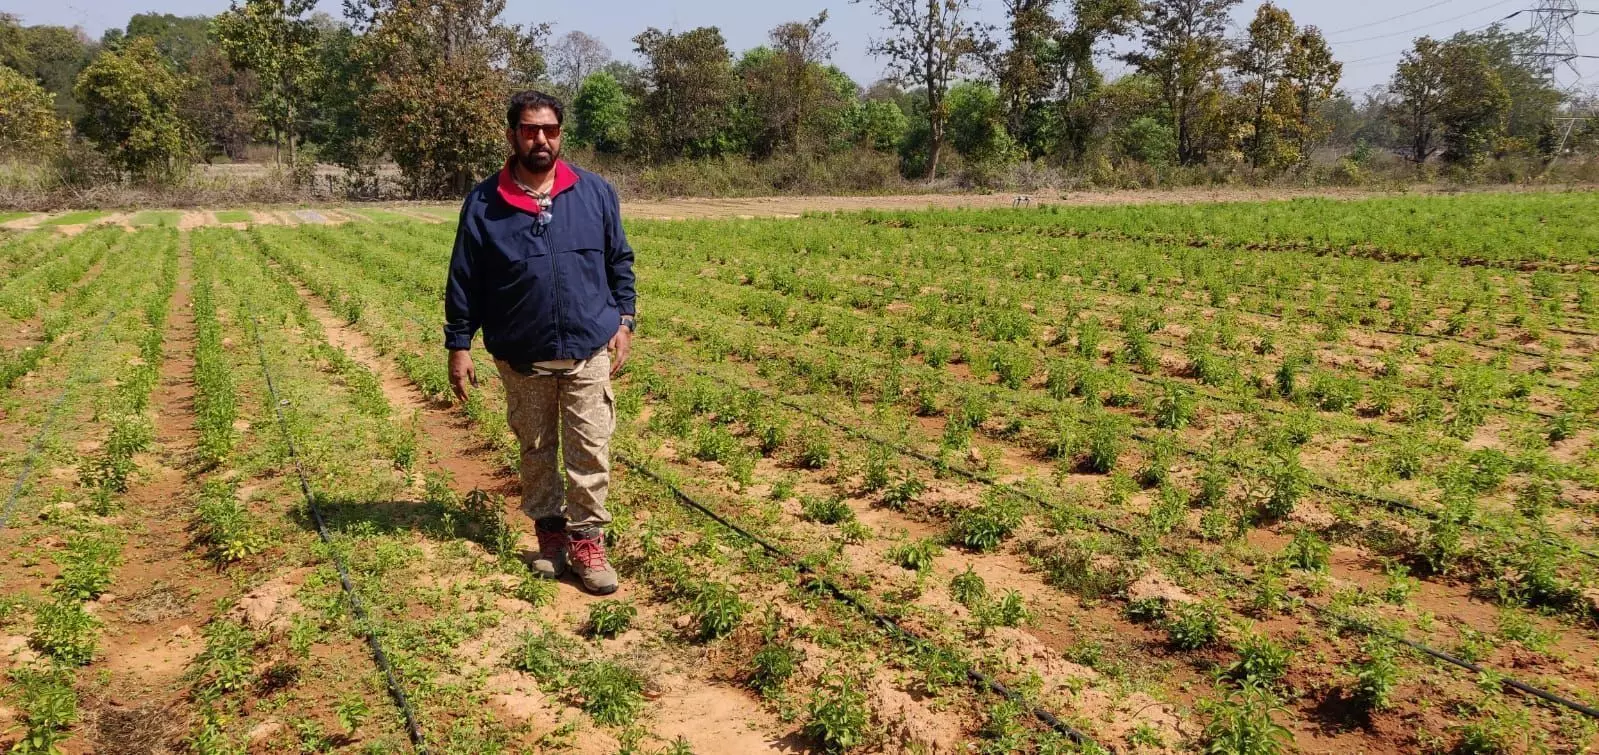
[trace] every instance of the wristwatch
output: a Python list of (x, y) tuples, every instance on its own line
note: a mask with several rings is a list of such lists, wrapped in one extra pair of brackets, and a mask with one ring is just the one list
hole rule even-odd
[(632, 315), (622, 315), (620, 318), (620, 324), (628, 328), (630, 334), (636, 334), (636, 318)]

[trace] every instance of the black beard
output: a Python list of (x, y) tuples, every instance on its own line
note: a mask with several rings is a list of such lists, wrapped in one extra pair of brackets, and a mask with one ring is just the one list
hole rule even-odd
[(554, 150), (540, 153), (536, 148), (518, 156), (518, 161), (523, 168), (532, 173), (541, 173), (550, 170), (559, 154)]

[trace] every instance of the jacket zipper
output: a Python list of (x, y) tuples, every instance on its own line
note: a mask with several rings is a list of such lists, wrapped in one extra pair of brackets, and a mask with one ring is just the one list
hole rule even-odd
[(546, 233), (544, 239), (550, 248), (548, 254), (551, 261), (551, 270), (554, 287), (554, 296), (556, 331), (556, 359), (565, 358), (564, 341), (564, 335), (565, 331), (561, 295), (561, 283), (557, 258), (557, 245), (553, 244), (553, 222), (545, 228)]

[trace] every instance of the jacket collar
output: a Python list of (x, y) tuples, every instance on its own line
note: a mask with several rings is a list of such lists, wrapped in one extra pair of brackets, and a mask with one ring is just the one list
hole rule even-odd
[[(540, 210), (534, 199), (518, 185), (512, 171), (512, 159), (508, 159), (498, 176), (497, 190), (502, 200), (513, 207), (531, 214), (537, 214)], [(554, 169), (554, 178), (551, 194), (552, 199), (576, 184), (579, 176), (562, 160), (557, 160)]]

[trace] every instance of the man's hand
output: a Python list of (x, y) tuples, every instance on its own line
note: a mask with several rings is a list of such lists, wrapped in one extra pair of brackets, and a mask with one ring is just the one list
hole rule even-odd
[(617, 332), (610, 340), (607, 345), (607, 349), (611, 352), (611, 365), (610, 376), (614, 377), (624, 366), (630, 354), (633, 333), (626, 325), (619, 327)]
[(478, 386), (475, 370), (475, 366), (468, 350), (458, 349), (449, 351), (448, 368), (450, 383), (457, 400), (463, 403), (467, 401), (467, 385), (474, 387)]

